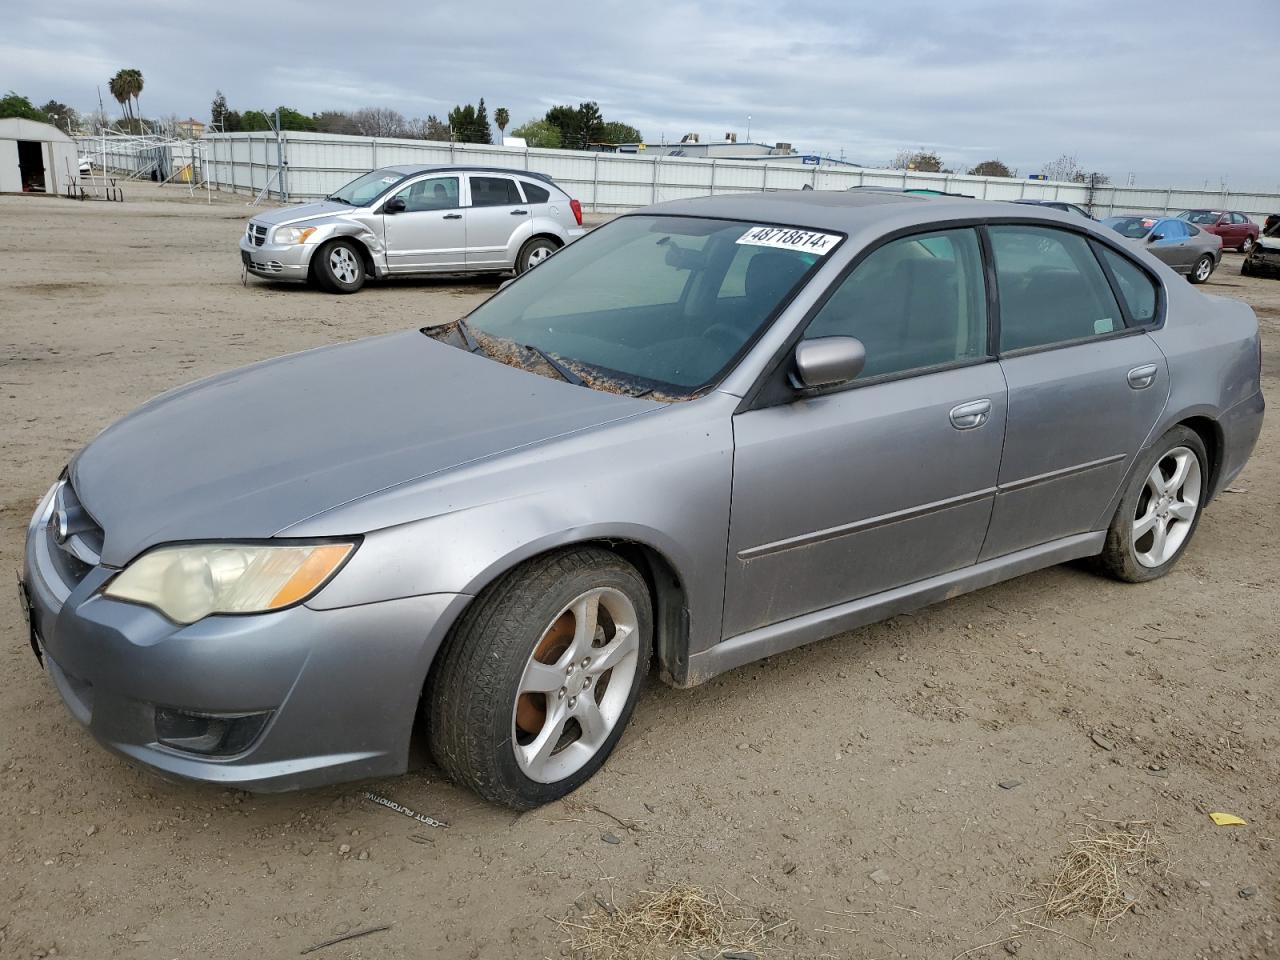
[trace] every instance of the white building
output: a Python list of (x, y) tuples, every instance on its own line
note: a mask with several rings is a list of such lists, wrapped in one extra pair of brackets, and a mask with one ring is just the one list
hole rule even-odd
[(75, 143), (65, 134), (53, 125), (17, 118), (0, 118), (0, 193), (40, 192), (49, 193), (61, 193), (78, 171), (78, 156)]

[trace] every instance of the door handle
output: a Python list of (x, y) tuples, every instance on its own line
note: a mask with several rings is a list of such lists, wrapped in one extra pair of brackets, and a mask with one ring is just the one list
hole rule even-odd
[(1131, 369), (1127, 375), (1127, 382), (1132, 389), (1139, 390), (1148, 388), (1155, 382), (1158, 371), (1157, 364), (1146, 364)]
[(452, 214), (445, 214), (442, 219), (452, 220), (457, 219), (462, 219), (462, 214), (458, 213)]
[(952, 408), (949, 413), (949, 418), (952, 426), (959, 430), (970, 430), (981, 426), (988, 420), (992, 407), (991, 399), (981, 399), (960, 404)]
[(528, 211), (523, 209), (518, 209), (510, 211), (510, 215), (514, 216), (518, 216), (527, 215)]

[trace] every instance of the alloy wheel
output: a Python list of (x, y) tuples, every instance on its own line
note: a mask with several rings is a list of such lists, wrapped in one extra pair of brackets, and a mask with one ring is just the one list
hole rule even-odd
[(545, 245), (540, 245), (531, 250), (527, 259), (527, 269), (531, 269), (549, 258), (554, 251)]
[(358, 265), (352, 252), (344, 247), (336, 247), (329, 253), (329, 265), (334, 276), (340, 281), (347, 284), (354, 283), (358, 275)]
[(1152, 468), (1147, 477), (1139, 499), (1132, 527), (1132, 544), (1135, 557), (1141, 565), (1150, 568), (1160, 567), (1175, 556), (1190, 533), (1199, 508), (1202, 486), (1202, 475), (1199, 459), (1189, 447), (1178, 446), (1165, 453)]
[(588, 590), (566, 605), (545, 630), (531, 653), (520, 680), (512, 717), (512, 747), (521, 772), (534, 781), (548, 784), (562, 780), (582, 768), (605, 744), (626, 707), (638, 663), (639, 626), (635, 606), (622, 591), (607, 587)]
[(1252, 237), (1246, 237), (1241, 247), (1241, 252), (1247, 254), (1252, 250), (1254, 242)]
[(1212, 272), (1212, 261), (1207, 257), (1201, 259), (1197, 264), (1195, 270), (1196, 279), (1202, 282), (1208, 279)]

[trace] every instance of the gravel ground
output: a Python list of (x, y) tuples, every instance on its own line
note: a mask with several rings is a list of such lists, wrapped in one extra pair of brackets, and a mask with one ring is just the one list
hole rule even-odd
[[(621, 747), (599, 775), (569, 800), (518, 817), (475, 800), (428, 768), (397, 779), (270, 798), (157, 780), (96, 746), (65, 710), (30, 654), (12, 588), (0, 596), (0, 957), (246, 958), (290, 956), (343, 932), (390, 923), (390, 929), (319, 950), (316, 958), (535, 957), (568, 955), (561, 921), (678, 881), (697, 885), (784, 920), (761, 956), (871, 958), (1007, 957), (1249, 958), (1280, 957), (1280, 663), (1277, 649), (1280, 419), (1271, 416), (1249, 469), (1206, 515), (1193, 547), (1170, 577), (1138, 588), (1100, 579), (1075, 566), (1058, 567), (735, 671), (691, 692), (649, 684)], [(491, 292), (494, 281), (422, 281), (374, 286), (351, 298), (239, 279), (237, 238), (249, 213), (241, 197), (192, 202), (179, 190), (141, 186), (122, 204), (76, 203), (49, 198), (0, 197), (0, 471), (0, 563), (18, 566), (25, 524), (37, 499), (76, 448), (149, 396), (196, 377), (309, 346), (453, 319)], [(1049, 933), (1014, 921), (1084, 821), (1149, 819), (1165, 838), (1168, 875), (1132, 879), (1138, 906), (1108, 930), (1066, 920)], [(1280, 282), (1242, 278), (1232, 253), (1205, 291), (1249, 300), (1264, 324), (1266, 389), (1280, 397)], [(359, 797), (368, 788), (449, 825), (431, 829)], [(1208, 811), (1233, 811), (1247, 826), (1215, 827)]]

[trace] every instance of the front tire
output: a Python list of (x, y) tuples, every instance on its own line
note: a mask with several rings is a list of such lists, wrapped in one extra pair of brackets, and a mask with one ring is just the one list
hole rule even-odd
[(352, 240), (336, 239), (326, 244), (316, 251), (313, 261), (313, 273), (319, 285), (330, 293), (347, 294), (357, 292), (365, 284), (366, 272), (362, 250)]
[(1104, 548), (1098, 559), (1101, 570), (1114, 578), (1131, 583), (1151, 581), (1168, 573), (1188, 546), (1199, 523), (1203, 505), (1209, 493), (1208, 459), (1202, 439), (1191, 429), (1179, 425), (1166, 433), (1139, 462), (1108, 530)]
[(1193, 266), (1188, 276), (1189, 281), (1194, 284), (1201, 284), (1207, 281), (1214, 271), (1214, 263), (1213, 259), (1210, 255), (1206, 254), (1198, 259)]
[(530, 240), (522, 247), (517, 259), (516, 270), (517, 274), (522, 274), (543, 262), (558, 250), (560, 246), (557, 242), (545, 237), (538, 237)]
[(425, 691), (428, 736), (434, 758), (450, 777), (490, 801), (524, 811), (558, 799), (578, 788), (602, 765), (622, 735), (648, 670), (653, 630), (649, 591), (638, 571), (614, 554), (595, 547), (576, 547), (531, 560), (502, 577), (471, 605), (457, 624)]

